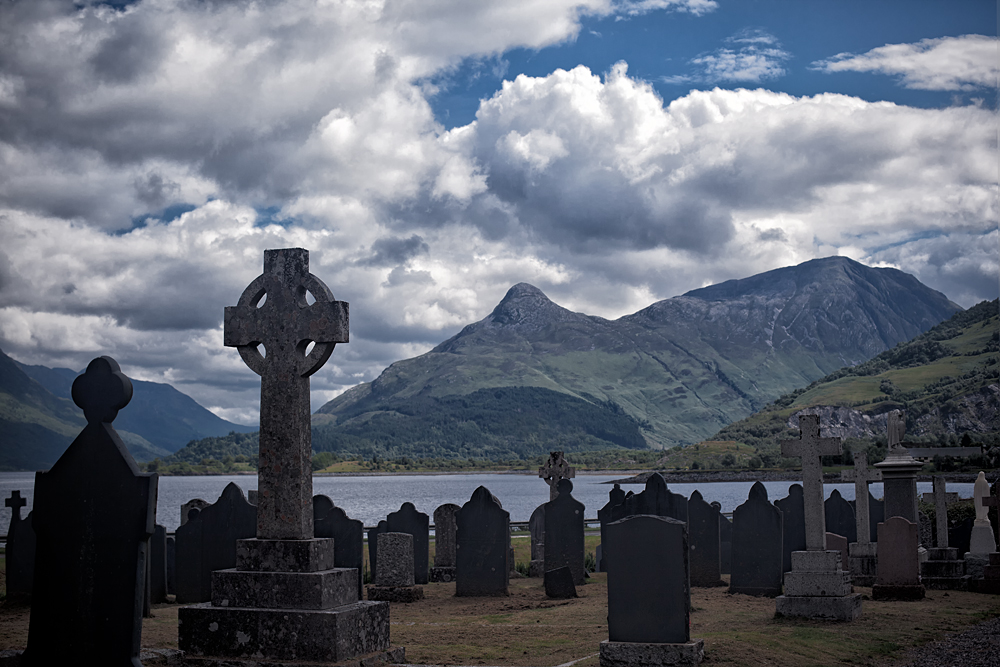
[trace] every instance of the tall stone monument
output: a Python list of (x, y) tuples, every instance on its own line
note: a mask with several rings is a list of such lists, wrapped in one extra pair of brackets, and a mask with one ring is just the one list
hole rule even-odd
[(936, 538), (934, 547), (928, 549), (928, 559), (921, 563), (921, 581), (926, 588), (937, 589), (959, 589), (967, 587), (967, 582), (964, 577), (965, 573), (965, 562), (959, 558), (957, 547), (949, 547), (949, 532), (947, 509), (947, 498), (946, 481), (944, 477), (936, 476), (933, 480), (933, 496), (935, 507), (935, 528)]
[[(190, 662), (231, 665), (274, 664), (291, 661), (338, 662), (362, 656), (402, 663), (401, 649), (389, 651), (389, 604), (358, 600), (357, 569), (335, 568), (334, 539), (314, 537), (311, 456), (309, 377), (327, 361), (337, 342), (348, 342), (348, 303), (336, 301), (327, 286), (309, 271), (308, 251), (298, 248), (264, 251), (264, 272), (245, 289), (236, 306), (225, 308), (224, 344), (235, 347), (248, 366), (261, 376), (260, 450), (258, 472), (257, 537), (238, 541), (236, 568), (212, 573), (212, 602), (179, 609), (179, 645)], [(310, 306), (308, 293), (316, 300)]]
[(850, 621), (861, 615), (861, 596), (853, 593), (850, 574), (842, 569), (840, 552), (826, 550), (826, 534), (823, 481), (821, 460), (823, 455), (836, 455), (841, 453), (840, 438), (821, 437), (819, 415), (801, 415), (799, 419), (800, 437), (795, 440), (781, 441), (782, 456), (799, 456), (802, 462), (803, 494), (806, 535), (806, 550), (791, 553), (792, 570), (784, 575), (784, 594), (776, 599), (776, 613), (783, 615), (821, 619)]
[(561, 479), (571, 479), (575, 477), (575, 469), (566, 460), (562, 451), (550, 452), (550, 456), (545, 465), (539, 468), (538, 475), (542, 479), (550, 486), (550, 501), (555, 499), (558, 494), (558, 484)]
[(435, 537), (435, 552), (434, 563), (430, 573), (430, 582), (450, 582), (455, 580), (456, 546), (456, 535), (457, 531), (456, 514), (461, 508), (457, 505), (449, 503), (440, 506), (434, 511)]
[(94, 359), (72, 385), (72, 399), (83, 410), (87, 425), (49, 471), (36, 473), (32, 518), (37, 541), (28, 642), (20, 664), (43, 667), (72, 664), (139, 665), (148, 539), (153, 535), (158, 475), (141, 473), (111, 423), (132, 398), (132, 383), (113, 358), (105, 356)]
[(853, 471), (842, 471), (842, 481), (853, 481), (855, 485), (855, 515), (857, 540), (849, 545), (849, 565), (853, 584), (863, 586), (870, 586), (874, 584), (877, 573), (877, 556), (875, 544), (870, 539), (870, 526), (869, 483), (883, 480), (881, 471), (868, 468), (867, 452), (854, 452), (854, 467)]

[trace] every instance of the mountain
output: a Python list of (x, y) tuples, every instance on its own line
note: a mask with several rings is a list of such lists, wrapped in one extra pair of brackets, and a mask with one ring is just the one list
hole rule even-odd
[[(0, 351), (0, 469), (17, 470), (43, 469), (52, 465), (85, 425), (82, 412), (71, 400), (71, 384), (80, 373), (69, 369), (21, 364)], [(193, 440), (235, 432), (252, 432), (255, 428), (232, 423), (217, 417), (189, 397), (166, 384), (133, 380), (133, 397), (128, 406), (119, 413), (114, 425), (133, 456), (140, 461), (166, 456)]]
[[(527, 394), (527, 387), (562, 395), (550, 402), (548, 416), (556, 422), (571, 398), (628, 417), (649, 446), (665, 447), (701, 441), (730, 423), (748, 416), (779, 396), (847, 365), (857, 364), (929, 329), (962, 308), (907, 274), (894, 269), (868, 267), (846, 258), (833, 256), (695, 290), (612, 321), (567, 310), (549, 300), (542, 291), (524, 282), (513, 286), (487, 318), (468, 326), (424, 355), (391, 364), (374, 382), (360, 384), (323, 406), (314, 417), (314, 447), (350, 451), (377, 444), (356, 425), (375, 422), (381, 435), (389, 423), (398, 434), (407, 430), (428, 439), (428, 411), (461, 397), (474, 397), (484, 390), (504, 388), (505, 400), (512, 406), (528, 405), (539, 396)], [(493, 430), (472, 414), (464, 415), (480, 432), (509, 440), (520, 437)], [(440, 444), (458, 452), (462, 447), (461, 435), (441, 433), (448, 441)], [(393, 443), (405, 444), (406, 436), (396, 435)]]
[(1000, 300), (981, 303), (952, 317), (911, 340), (900, 344), (859, 365), (842, 368), (808, 385), (780, 397), (761, 411), (725, 427), (712, 439), (737, 441), (755, 447), (767, 465), (773, 465), (778, 457), (776, 444), (780, 439), (793, 436), (790, 432), (799, 414), (821, 414), (825, 434), (847, 438), (884, 440), (888, 411), (903, 408), (907, 414), (907, 438), (942, 443), (956, 442), (967, 433), (972, 434), (977, 442), (1000, 445)]

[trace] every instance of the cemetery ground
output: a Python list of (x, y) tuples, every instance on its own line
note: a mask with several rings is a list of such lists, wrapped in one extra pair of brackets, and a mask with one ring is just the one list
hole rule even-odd
[[(892, 665), (907, 661), (907, 651), (992, 618), (1000, 618), (1000, 597), (963, 592), (928, 590), (926, 599), (918, 602), (883, 602), (870, 600), (871, 589), (855, 587), (864, 597), (862, 618), (850, 623), (832, 623), (775, 617), (775, 600), (728, 594), (726, 587), (692, 589), (691, 637), (705, 639), (707, 664), (792, 666), (815, 665)], [(598, 644), (608, 636), (606, 574), (596, 573), (578, 590), (579, 598), (567, 600), (546, 599), (541, 579), (512, 577), (508, 598), (455, 598), (455, 583), (425, 584), (425, 599), (413, 604), (392, 604), (391, 613), (392, 644), (405, 647), (408, 664), (551, 667), (575, 661), (581, 667), (598, 667)], [(144, 620), (142, 642), (145, 648), (177, 648), (177, 604), (154, 605), (153, 617)], [(13, 600), (0, 602), (0, 649), (23, 648), (27, 641), (29, 609)], [(527, 534), (514, 533), (515, 561), (526, 563), (530, 555)], [(592, 552), (598, 538), (588, 535), (586, 549)], [(143, 664), (151, 666), (158, 662), (146, 659)]]

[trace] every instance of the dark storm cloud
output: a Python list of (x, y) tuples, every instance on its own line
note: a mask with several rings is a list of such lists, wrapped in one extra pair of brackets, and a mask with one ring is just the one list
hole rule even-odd
[(428, 253), (430, 249), (421, 236), (414, 234), (408, 238), (394, 237), (383, 237), (374, 242), (371, 247), (371, 254), (359, 263), (365, 266), (378, 267), (386, 267), (404, 264), (415, 256)]

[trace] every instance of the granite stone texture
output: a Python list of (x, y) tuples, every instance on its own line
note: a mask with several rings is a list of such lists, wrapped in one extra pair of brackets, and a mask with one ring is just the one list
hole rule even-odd
[(317, 538), (298, 540), (270, 540), (250, 538), (238, 540), (236, 544), (236, 570), (246, 570), (280, 572), (316, 572), (335, 568), (335, 540), (328, 538)]
[(840, 438), (822, 437), (820, 431), (820, 417), (816, 415), (800, 415), (798, 419), (800, 434), (798, 439), (780, 441), (782, 456), (800, 458), (803, 483), (803, 501), (806, 532), (806, 550), (825, 550), (825, 537), (826, 529), (824, 502), (822, 465), (821, 461), (823, 456), (838, 455), (842, 450)]
[(874, 541), (864, 543), (853, 543), (849, 545), (849, 568), (853, 585), (869, 587), (875, 583), (877, 575), (877, 545)]
[(354, 569), (339, 568), (316, 572), (263, 572), (241, 571), (233, 569), (213, 572), (212, 589), (212, 604), (218, 607), (255, 607), (277, 609), (304, 609), (309, 610), (328, 609), (357, 602), (357, 585), (358, 571)]
[(456, 567), (452, 566), (448, 567), (440, 567), (436, 566), (431, 568), (430, 575), (430, 581), (437, 583), (446, 583), (455, 581), (456, 571)]
[(378, 535), (378, 546), (379, 560), (375, 578), (375, 585), (382, 587), (392, 586), (403, 587), (409, 587), (415, 584), (413, 561), (413, 536), (407, 533), (386, 532)]
[(791, 556), (793, 552), (806, 550), (805, 514), (803, 496), (803, 488), (801, 484), (794, 484), (789, 487), (788, 496), (775, 501), (774, 505), (782, 511), (783, 540), (782, 561), (782, 571), (787, 572), (792, 569)]
[(410, 534), (413, 539), (413, 568), (414, 580), (416, 584), (428, 584), (429, 564), (429, 518), (427, 514), (417, 511), (412, 502), (404, 502), (398, 511), (391, 513), (387, 516), (387, 528), (389, 532)]
[(368, 600), (395, 603), (411, 603), (423, 599), (424, 593), (422, 586), (388, 586), (370, 585), (366, 587)]
[(862, 602), (860, 594), (835, 597), (801, 597), (779, 596), (776, 600), (776, 614), (784, 616), (801, 617), (821, 620), (840, 621), (853, 621), (861, 616)]
[(459, 505), (448, 503), (437, 507), (433, 513), (435, 529), (435, 547), (434, 568), (454, 568), (456, 555), (455, 551), (457, 526), (455, 516), (460, 509)]
[(663, 644), (659, 643), (615, 642), (607, 640), (601, 642), (599, 652), (599, 662), (601, 667), (692, 667), (700, 664), (704, 658), (704, 640), (697, 639), (688, 642)]
[[(406, 663), (404, 647), (391, 647), (384, 651), (378, 651), (353, 657), (336, 663), (309, 661), (294, 661), (295, 667), (382, 667)], [(266, 659), (249, 659), (243, 660), (194, 656), (184, 656), (183, 663), (185, 667), (286, 667), (287, 662), (277, 662)], [(168, 659), (167, 665), (174, 665)]]
[(378, 556), (377, 547), (378, 543), (377, 536), (382, 533), (388, 532), (386, 520), (380, 520), (377, 525), (371, 528), (367, 532), (367, 540), (369, 555), (370, 570), (373, 577), (377, 571), (377, 562)]

